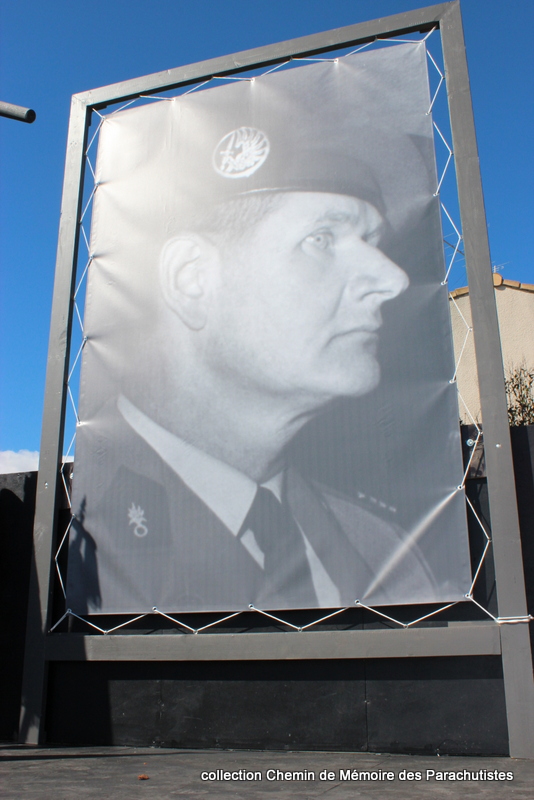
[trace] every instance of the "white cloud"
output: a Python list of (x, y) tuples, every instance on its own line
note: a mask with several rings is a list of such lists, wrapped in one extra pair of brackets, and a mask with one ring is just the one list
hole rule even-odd
[[(0, 474), (32, 472), (38, 470), (39, 455), (39, 451), (30, 451), (26, 450), (14, 451), (7, 450), (5, 451), (0, 451)], [(63, 456), (63, 463), (70, 463), (74, 460), (73, 456)]]
[(0, 451), (0, 474), (27, 472), (35, 471), (38, 469), (39, 451), (22, 450), (16, 451), (7, 450), (5, 451)]

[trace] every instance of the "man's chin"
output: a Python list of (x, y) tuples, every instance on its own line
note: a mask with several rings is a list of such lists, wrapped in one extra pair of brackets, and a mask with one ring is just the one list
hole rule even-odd
[[(367, 394), (375, 389), (379, 384), (381, 375), (378, 363), (373, 357), (369, 357), (369, 362), (364, 366), (360, 366), (358, 370), (348, 370), (342, 374), (338, 375), (335, 380), (331, 380), (328, 389), (328, 403), (343, 398), (356, 398)], [(327, 384), (325, 380), (325, 389)]]
[(379, 364), (373, 356), (369, 355), (367, 363), (359, 365), (357, 369), (350, 370), (344, 375), (339, 387), (340, 389), (339, 396), (354, 397), (359, 397), (367, 394), (375, 389), (379, 385), (381, 374)]

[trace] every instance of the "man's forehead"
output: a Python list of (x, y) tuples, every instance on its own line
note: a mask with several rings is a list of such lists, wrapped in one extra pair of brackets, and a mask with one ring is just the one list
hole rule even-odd
[(325, 210), (318, 219), (318, 221), (324, 220), (329, 222), (338, 223), (347, 223), (355, 225), (365, 223), (375, 226), (382, 223), (383, 218), (379, 211), (369, 202), (353, 197), (327, 195), (327, 199), (325, 199)]
[[(273, 211), (279, 208), (279, 213), (286, 214), (293, 212), (293, 219), (306, 223), (319, 224), (328, 223), (370, 227), (375, 229), (383, 225), (383, 218), (379, 211), (370, 203), (365, 200), (352, 196), (322, 192), (289, 192), (280, 194), (281, 201)], [(290, 214), (287, 218), (287, 222), (291, 222), (292, 218)]]

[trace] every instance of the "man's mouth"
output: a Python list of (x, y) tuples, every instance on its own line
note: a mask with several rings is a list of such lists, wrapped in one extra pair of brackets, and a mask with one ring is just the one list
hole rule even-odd
[(363, 337), (368, 336), (372, 338), (378, 338), (378, 332), (381, 325), (371, 325), (367, 326), (360, 326), (356, 328), (351, 328), (346, 331), (341, 333), (340, 335), (360, 335)]

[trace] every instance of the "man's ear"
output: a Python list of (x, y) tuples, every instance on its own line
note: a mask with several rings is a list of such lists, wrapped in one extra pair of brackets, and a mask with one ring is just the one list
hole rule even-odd
[(200, 330), (205, 326), (207, 319), (208, 299), (218, 259), (218, 252), (216, 247), (204, 237), (195, 233), (187, 233), (169, 240), (164, 246), (160, 260), (160, 282), (164, 298), (167, 304), (191, 330)]

